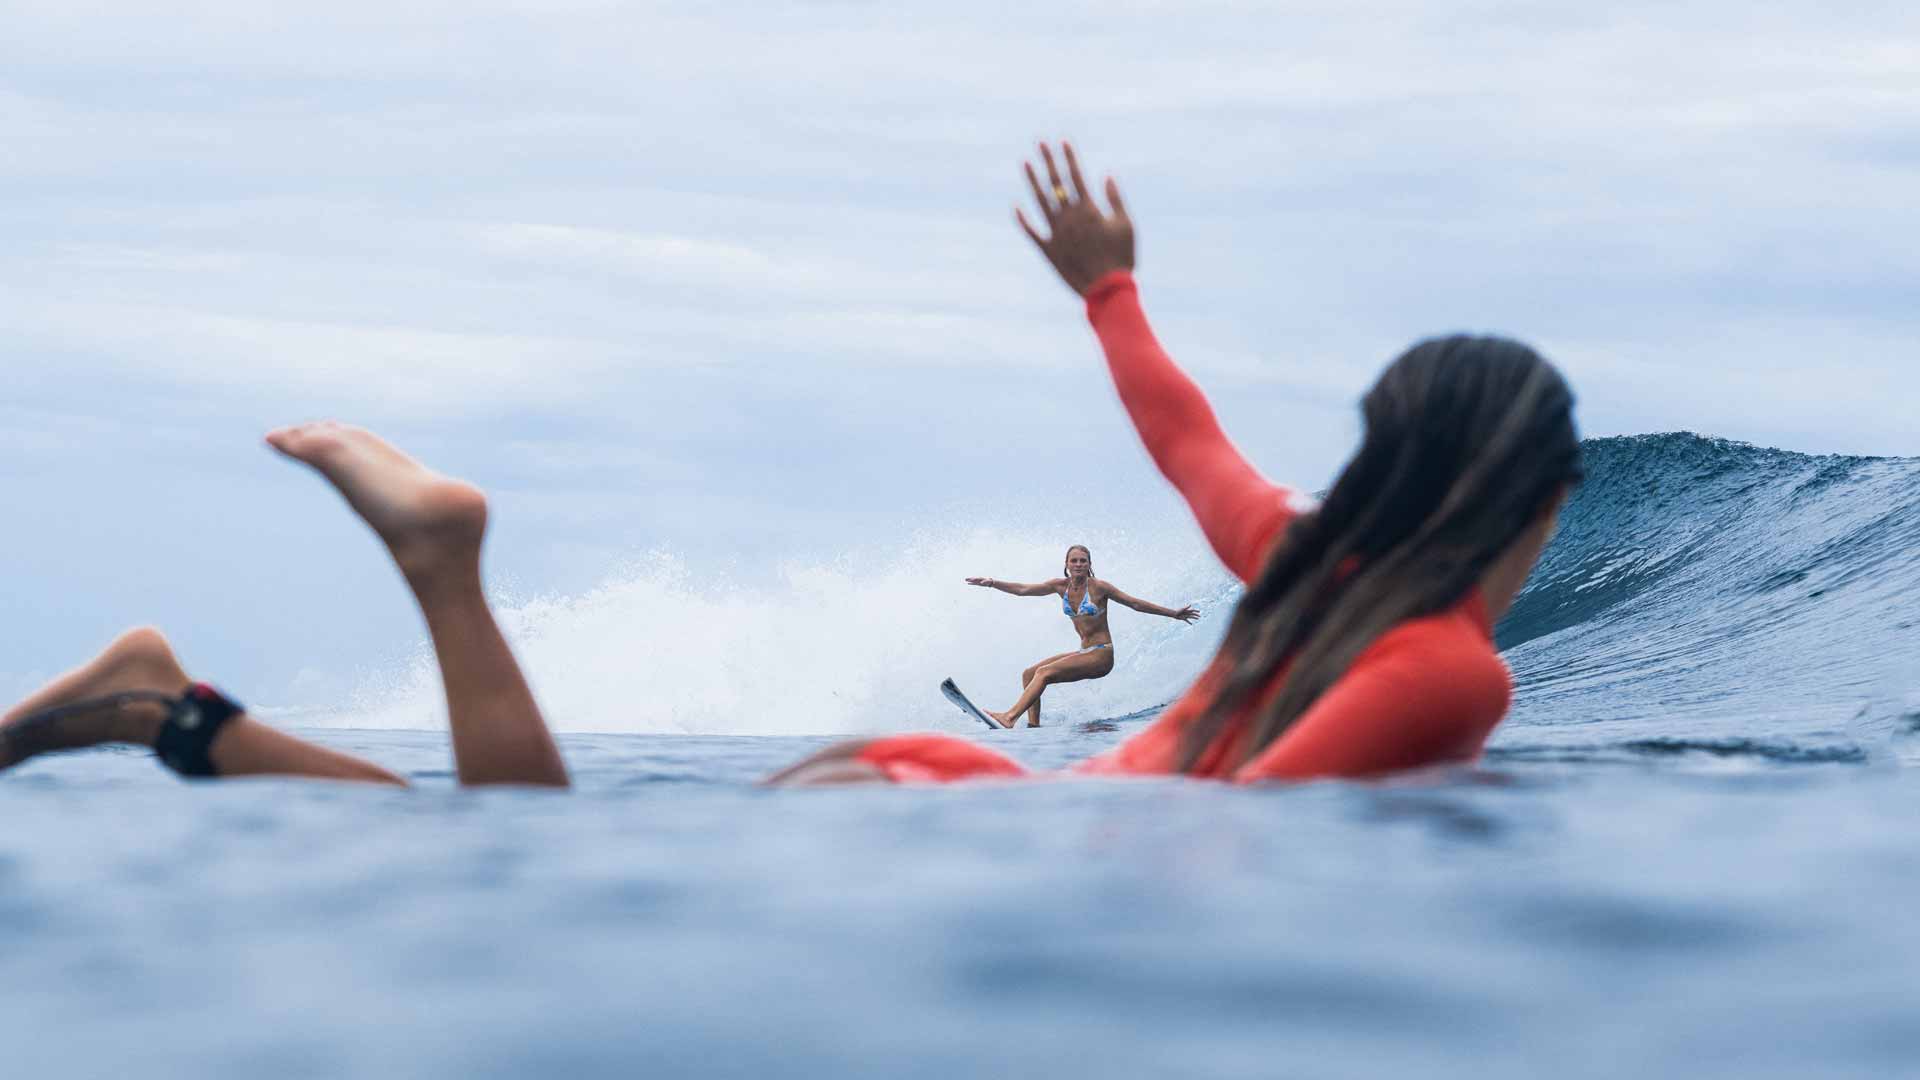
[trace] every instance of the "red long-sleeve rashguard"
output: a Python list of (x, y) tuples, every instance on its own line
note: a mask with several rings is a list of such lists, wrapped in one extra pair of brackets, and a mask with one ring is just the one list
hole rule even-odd
[[(1476, 589), (1447, 611), (1403, 623), (1376, 639), (1281, 737), (1242, 765), (1243, 714), (1201, 758), (1193, 774), (1237, 781), (1368, 776), (1477, 757), (1486, 738), (1504, 715), (1511, 697), (1511, 675), (1496, 651), (1484, 602)], [(1310, 502), (1264, 479), (1231, 445), (1198, 387), (1173, 363), (1152, 334), (1129, 272), (1107, 274), (1087, 295), (1087, 313), (1105, 352), (1116, 389), (1152, 458), (1187, 501), (1216, 555), (1244, 584), (1257, 576), (1271, 547)], [(1028, 775), (1018, 764), (978, 744), (939, 735), (907, 735), (874, 740), (857, 755), (897, 781), (935, 781)], [(1184, 730), (1205, 710), (1226, 670), (1219, 659), (1148, 728), (1116, 749), (1072, 768), (1078, 774), (1150, 774), (1175, 772)], [(1285, 669), (1278, 671), (1248, 713), (1269, 701), (1284, 682)]]

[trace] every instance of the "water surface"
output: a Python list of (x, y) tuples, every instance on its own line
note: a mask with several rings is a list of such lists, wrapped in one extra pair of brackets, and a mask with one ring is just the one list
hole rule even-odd
[[(1920, 596), (1920, 464), (1801, 456), (1686, 436), (1590, 443), (1593, 478), (1501, 635), (1520, 683), (1515, 710), (1481, 765), (1372, 784), (1331, 783), (1243, 790), (1177, 780), (986, 784), (938, 788), (765, 791), (750, 781), (822, 744), (823, 738), (601, 734), (564, 737), (576, 793), (455, 790), (443, 734), (405, 731), (311, 731), (410, 774), (422, 790), (403, 792), (281, 781), (183, 784), (131, 751), (55, 757), (0, 777), (0, 981), (8, 1077), (1131, 1076), (1885, 1076), (1911, 1073), (1920, 1045), (1912, 988), (1920, 963), (1920, 684), (1913, 598)], [(1146, 719), (976, 735), (1043, 768), (1113, 746)]]

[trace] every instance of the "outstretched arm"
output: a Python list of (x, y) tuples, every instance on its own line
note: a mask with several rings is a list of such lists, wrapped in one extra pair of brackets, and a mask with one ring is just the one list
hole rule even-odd
[(1177, 610), (1171, 609), (1136, 598), (1111, 585), (1105, 585), (1106, 592), (1111, 600), (1140, 612), (1179, 620), (1185, 623), (1191, 623), (1199, 617), (1199, 610), (1189, 605)]
[(1185, 499), (1221, 562), (1244, 582), (1257, 577), (1270, 544), (1295, 516), (1288, 491), (1267, 481), (1231, 444), (1198, 386), (1176, 366), (1154, 337), (1141, 306), (1131, 274), (1123, 271), (1106, 276), (1088, 295), (1087, 311), (1107, 356), (1115, 387), (1152, 459)]
[(1045, 237), (1018, 211), (1019, 222), (1070, 287), (1086, 299), (1088, 314), (1108, 359), (1116, 389), (1155, 464), (1182, 494), (1221, 561), (1244, 582), (1257, 576), (1269, 546), (1296, 514), (1290, 492), (1267, 481), (1233, 448), (1199, 387), (1175, 365), (1155, 338), (1141, 308), (1133, 277), (1134, 231), (1116, 183), (1108, 178), (1105, 186), (1112, 213), (1103, 213), (1083, 179), (1072, 147), (1064, 147), (1073, 190), (1062, 184), (1050, 146), (1041, 149), (1052, 185), (1052, 199), (1044, 192), (1030, 163), (1025, 171), (1052, 235)]
[(971, 585), (995, 589), (1012, 595), (1029, 597), (1054, 595), (1059, 592), (1064, 579), (1054, 579), (1044, 583), (1028, 584), (1002, 581), (993, 578), (969, 577), (965, 581)]

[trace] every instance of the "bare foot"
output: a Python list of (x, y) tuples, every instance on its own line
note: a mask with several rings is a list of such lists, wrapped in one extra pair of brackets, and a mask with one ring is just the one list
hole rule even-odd
[(66, 717), (52, 723), (34, 721), (31, 716), (77, 702), (134, 691), (151, 691), (177, 697), (191, 682), (160, 631), (140, 627), (122, 634), (92, 661), (66, 674), (0, 716), (0, 766), (12, 765), (42, 752), (116, 742), (151, 744), (165, 715), (158, 704), (142, 703)]
[(1016, 726), (1017, 720), (1010, 712), (1004, 713), (991, 710), (983, 710), (986, 714), (990, 718), (1002, 728), (1010, 729)]
[(376, 531), (408, 579), (433, 576), (446, 570), (476, 569), (487, 518), (485, 496), (471, 485), (437, 474), (367, 430), (328, 421), (274, 430), (265, 439), (278, 452), (311, 466), (340, 491), (354, 511)]

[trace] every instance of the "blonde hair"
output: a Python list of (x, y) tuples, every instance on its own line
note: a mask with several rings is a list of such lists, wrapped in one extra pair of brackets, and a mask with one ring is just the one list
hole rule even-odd
[[(1089, 563), (1089, 576), (1092, 572), (1092, 561), (1090, 549), (1081, 544), (1074, 544), (1069, 547), (1064, 558), (1069, 562), (1073, 552), (1077, 550), (1086, 553)], [(1063, 562), (1063, 574), (1070, 577), (1070, 569), (1067, 562)]]

